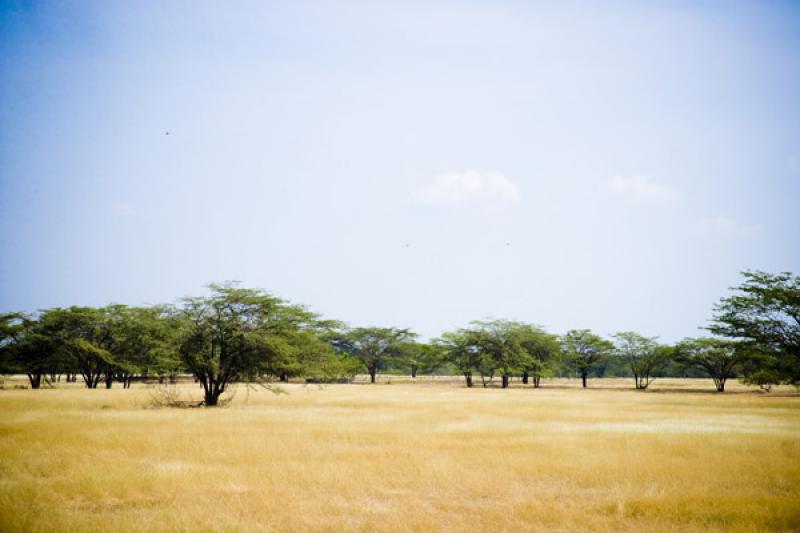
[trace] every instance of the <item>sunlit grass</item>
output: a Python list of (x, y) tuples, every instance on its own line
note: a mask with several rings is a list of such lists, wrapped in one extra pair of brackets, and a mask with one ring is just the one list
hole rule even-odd
[[(464, 389), (457, 381), (420, 379), (418, 384), (309, 386), (289, 385), (285, 395), (239, 389), (230, 407), (219, 409), (149, 409), (151, 391), (144, 387), (89, 391), (78, 388), (0, 391), (0, 530), (62, 531), (183, 530), (239, 531), (352, 530), (376, 531), (637, 529), (706, 531), (800, 530), (800, 398), (785, 390), (761, 395), (732, 382), (730, 394), (705, 393), (711, 382), (671, 380), (658, 381), (651, 392), (635, 392), (626, 380), (595, 380), (591, 390), (579, 390), (574, 381), (548, 382), (543, 389)], [(186, 395), (199, 393), (193, 384), (181, 385)]]

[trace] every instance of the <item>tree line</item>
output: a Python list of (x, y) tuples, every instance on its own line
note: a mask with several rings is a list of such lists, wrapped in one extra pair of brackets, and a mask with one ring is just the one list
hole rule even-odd
[(712, 336), (686, 339), (673, 345), (659, 344), (657, 339), (626, 330), (604, 338), (587, 329), (574, 329), (558, 336), (537, 325), (507, 320), (479, 320), (424, 343), (409, 329), (385, 327), (349, 327), (267, 293), (230, 284), (211, 284), (206, 296), (184, 298), (174, 305), (135, 307), (115, 304), (100, 308), (78, 306), (42, 310), (34, 316), (19, 312), (0, 314), (0, 373), (26, 374), (33, 389), (62, 380), (76, 382), (79, 375), (86, 388), (112, 387), (115, 382), (127, 389), (133, 380), (167, 380), (189, 373), (203, 388), (205, 405), (214, 406), (233, 383), (264, 384), (300, 378), (308, 382), (344, 382), (365, 371), (373, 384), (381, 371), (408, 371), (414, 378), (419, 373), (461, 374), (467, 387), (473, 387), (478, 379), (485, 388), (497, 381), (505, 389), (514, 378), (537, 389), (543, 377), (579, 376), (585, 388), (589, 377), (614, 373), (631, 377), (636, 389), (646, 389), (656, 377), (708, 375), (721, 393), (730, 378), (739, 378), (767, 389), (781, 382), (800, 386), (800, 278), (789, 273), (745, 272), (743, 283), (715, 306), (713, 319), (707, 329)]

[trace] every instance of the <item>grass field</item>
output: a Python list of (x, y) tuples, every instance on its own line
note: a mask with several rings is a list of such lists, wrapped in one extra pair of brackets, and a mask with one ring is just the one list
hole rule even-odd
[[(632, 380), (595, 380), (590, 390), (580, 390), (574, 381), (547, 382), (544, 389), (465, 389), (457, 381), (421, 379), (419, 385), (394, 382), (390, 384), (312, 386), (288, 385), (284, 395), (239, 389), (229, 407), (212, 409), (149, 408), (153, 390), (141, 385), (129, 390), (84, 390), (77, 387), (0, 391), (0, 529), (7, 531), (342, 531), (470, 531), (579, 530), (723, 531), (800, 530), (800, 397), (789, 389), (762, 395), (731, 382), (730, 392), (713, 395), (710, 380), (662, 380), (645, 393), (631, 390)], [(180, 385), (185, 395), (200, 393), (193, 384)]]

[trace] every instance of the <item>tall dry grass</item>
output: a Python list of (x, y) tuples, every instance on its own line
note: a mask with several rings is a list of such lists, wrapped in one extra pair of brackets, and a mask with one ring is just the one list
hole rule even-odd
[[(151, 391), (144, 387), (89, 391), (76, 388), (0, 391), (0, 529), (10, 531), (333, 531), (628, 530), (723, 531), (800, 530), (800, 397), (783, 393), (757, 394), (739, 386), (722, 395), (705, 393), (707, 382), (663, 380), (652, 392), (634, 392), (627, 381), (595, 381), (593, 390), (578, 390), (573, 382), (549, 382), (545, 389), (464, 389), (455, 381), (422, 379), (423, 385), (383, 385), (287, 386), (288, 395), (241, 390), (226, 409), (150, 409)], [(180, 385), (186, 397), (200, 393), (193, 385)]]

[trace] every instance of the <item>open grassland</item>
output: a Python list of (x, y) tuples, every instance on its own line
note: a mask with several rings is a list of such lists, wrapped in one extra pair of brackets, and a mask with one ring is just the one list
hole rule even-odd
[[(631, 530), (719, 531), (800, 530), (800, 397), (786, 390), (762, 395), (731, 382), (731, 392), (712, 394), (693, 389), (710, 389), (710, 381), (663, 380), (646, 392), (631, 391), (632, 380), (596, 380), (589, 391), (577, 389), (574, 382), (547, 382), (544, 389), (465, 389), (457, 381), (420, 379), (421, 385), (395, 381), (390, 385), (286, 386), (287, 395), (239, 389), (229, 407), (212, 409), (148, 408), (153, 390), (141, 385), (129, 390), (85, 390), (75, 387), (42, 390), (0, 390), (0, 529), (11, 531), (288, 531), (319, 530), (410, 531)], [(200, 392), (192, 383), (180, 386), (186, 395)]]

